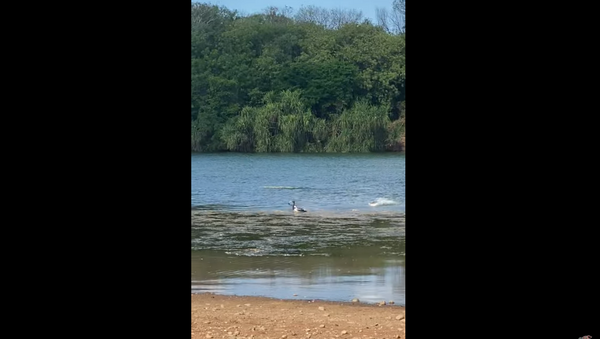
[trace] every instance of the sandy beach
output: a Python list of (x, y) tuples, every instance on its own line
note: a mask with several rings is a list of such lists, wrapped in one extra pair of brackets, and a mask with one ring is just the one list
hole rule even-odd
[(343, 303), (318, 300), (283, 300), (258, 297), (228, 296), (205, 293), (206, 294), (192, 294), (192, 338), (237, 338), (269, 338), (273, 339), (314, 338), (405, 338), (405, 308), (397, 305), (377, 305), (352, 302)]

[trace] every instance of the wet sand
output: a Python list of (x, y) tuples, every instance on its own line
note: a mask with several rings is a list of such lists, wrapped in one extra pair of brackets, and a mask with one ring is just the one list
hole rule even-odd
[(378, 305), (349, 302), (345, 303), (316, 300), (312, 301), (292, 300), (283, 300), (260, 297), (228, 296), (204, 293), (202, 294), (192, 294), (192, 338), (237, 338), (270, 338), (274, 339), (313, 338), (405, 338), (405, 307), (393, 305)]

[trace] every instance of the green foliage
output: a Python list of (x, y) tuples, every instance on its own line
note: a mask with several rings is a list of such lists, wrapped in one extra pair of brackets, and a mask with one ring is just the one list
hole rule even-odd
[(192, 113), (192, 150), (205, 152), (222, 151), (253, 152), (372, 152), (398, 149), (397, 145), (404, 135), (403, 107), (405, 98), (405, 33), (393, 34), (362, 19), (358, 11), (327, 11), (313, 7), (301, 9), (295, 16), (290, 9), (269, 8), (265, 13), (242, 16), (225, 8), (201, 3), (192, 3), (191, 95)]
[(365, 100), (356, 102), (351, 109), (346, 110), (332, 122), (332, 135), (327, 147), (327, 151), (332, 152), (375, 152), (385, 150), (385, 143), (387, 136), (387, 127), (390, 122), (388, 115), (388, 109), (384, 106), (373, 106)]
[(222, 138), (226, 145), (228, 150), (235, 151), (278, 152), (298, 152), (308, 149), (317, 149), (321, 145), (320, 138), (327, 136), (323, 129), (325, 125), (324, 120), (316, 118), (311, 112), (306, 109), (298, 91), (288, 91), (278, 93), (270, 92), (263, 97), (264, 104), (260, 107), (245, 107), (238, 116), (231, 120), (223, 130)]

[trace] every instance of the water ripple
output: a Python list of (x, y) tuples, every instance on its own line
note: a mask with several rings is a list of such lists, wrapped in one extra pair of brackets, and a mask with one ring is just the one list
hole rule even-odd
[(192, 250), (216, 250), (238, 256), (284, 256), (327, 255), (335, 248), (347, 248), (358, 245), (374, 245), (382, 254), (394, 252), (389, 250), (398, 248), (398, 243), (405, 233), (405, 217), (403, 213), (356, 213), (349, 215), (323, 214), (295, 215), (291, 212), (273, 213), (239, 212), (192, 209)]

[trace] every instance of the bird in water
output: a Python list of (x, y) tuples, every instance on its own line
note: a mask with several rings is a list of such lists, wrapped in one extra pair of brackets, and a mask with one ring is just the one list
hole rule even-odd
[(298, 212), (307, 212), (306, 210), (297, 206), (296, 207), (295, 201), (291, 201), (292, 202), (288, 204), (292, 205), (292, 207), (293, 211)]

